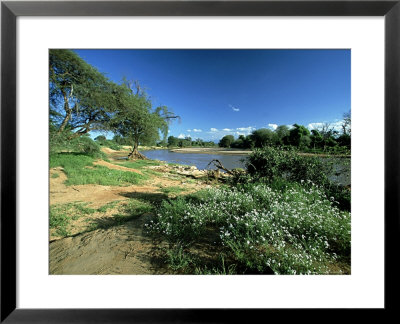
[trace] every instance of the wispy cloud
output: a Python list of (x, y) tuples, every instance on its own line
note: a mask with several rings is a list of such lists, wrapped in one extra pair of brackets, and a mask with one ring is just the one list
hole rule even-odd
[(232, 110), (236, 112), (240, 111), (240, 109), (236, 107), (232, 106), (234, 105), (229, 104), (229, 106)]
[(210, 132), (218, 132), (218, 129), (214, 128), (210, 128)]
[(186, 136), (187, 135), (180, 133), (182, 134), (179, 134), (178, 138), (180, 139), (184, 139)]
[(200, 129), (195, 129), (194, 127), (193, 132), (202, 132), (202, 130)]
[(233, 129), (225, 128), (224, 127), (223, 131), (227, 131), (228, 132), (233, 131)]

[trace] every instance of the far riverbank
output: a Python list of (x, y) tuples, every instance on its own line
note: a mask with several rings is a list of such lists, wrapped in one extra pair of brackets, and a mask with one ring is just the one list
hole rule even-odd
[(230, 155), (235, 154), (243, 155), (250, 154), (253, 152), (250, 150), (228, 149), (229, 148), (180, 148), (178, 149), (173, 149), (169, 150), (172, 152), (179, 153), (187, 153), (208, 154), (218, 154), (216, 155), (222, 154), (226, 154)]

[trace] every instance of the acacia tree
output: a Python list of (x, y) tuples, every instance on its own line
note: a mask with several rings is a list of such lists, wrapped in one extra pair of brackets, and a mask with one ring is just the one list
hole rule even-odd
[(114, 115), (110, 124), (110, 129), (130, 142), (132, 146), (132, 150), (129, 155), (129, 159), (146, 159), (146, 157), (138, 151), (139, 144), (151, 144), (160, 139), (160, 134), (165, 139), (168, 132), (169, 122), (173, 119), (180, 117), (175, 115), (165, 106), (160, 106), (153, 110), (151, 102), (144, 91), (135, 82), (136, 90), (131, 87), (133, 83), (125, 81), (121, 87), (125, 90), (120, 93), (118, 109)]
[(70, 138), (80, 136), (86, 134), (91, 130), (98, 129), (106, 129), (116, 105), (116, 101), (118, 94), (117, 85), (112, 82), (108, 79), (94, 67), (87, 63), (74, 52), (70, 50), (56, 49), (49, 52), (49, 75), (50, 115), (57, 134), (61, 134), (64, 130), (68, 129), (72, 131)]

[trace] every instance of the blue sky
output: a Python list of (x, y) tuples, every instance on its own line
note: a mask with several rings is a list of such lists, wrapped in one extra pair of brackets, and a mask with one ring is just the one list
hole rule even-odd
[(240, 134), (248, 135), (253, 129), (264, 128), (273, 128), (277, 125), (301, 124), (311, 128), (325, 122), (338, 125), (344, 113), (350, 111), (351, 97), (351, 50), (75, 50), (83, 59), (105, 74), (112, 80), (119, 83), (125, 75), (129, 79), (139, 81), (151, 98), (154, 106), (166, 105), (176, 114), (181, 116), (181, 123), (172, 122), (169, 135), (178, 136), (188, 136), (210, 140), (219, 140), (223, 135), (232, 134), (236, 137)]

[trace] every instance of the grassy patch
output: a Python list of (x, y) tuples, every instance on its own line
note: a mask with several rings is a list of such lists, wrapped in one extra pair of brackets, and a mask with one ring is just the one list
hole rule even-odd
[(125, 205), (121, 206), (120, 211), (129, 216), (135, 217), (139, 216), (143, 214), (152, 212), (154, 209), (154, 205), (151, 203), (147, 201), (136, 199), (130, 199)]
[(51, 229), (55, 229), (55, 233), (60, 236), (64, 237), (70, 235), (70, 231), (69, 227), (72, 220), (76, 220), (86, 215), (93, 214), (97, 210), (86, 206), (86, 203), (69, 203), (65, 204), (55, 205), (50, 207), (49, 224)]
[(135, 169), (137, 170), (142, 169), (149, 166), (157, 166), (161, 165), (161, 163), (157, 161), (153, 160), (136, 160), (132, 161), (128, 161), (120, 162), (118, 164), (126, 167)]
[[(88, 231), (90, 231), (102, 228), (103, 229), (109, 228), (115, 226), (121, 225), (129, 221), (137, 218), (142, 215), (146, 213), (152, 212), (154, 210), (154, 206), (149, 202), (137, 199), (130, 199), (119, 206), (118, 211), (114, 215), (106, 217), (99, 217), (88, 220), (89, 224)], [(113, 202), (99, 208), (97, 211), (100, 212), (104, 212), (110, 208), (114, 208), (118, 202)]]
[(166, 254), (167, 256), (166, 262), (172, 270), (176, 271), (179, 270), (182, 272), (187, 272), (188, 268), (193, 265), (195, 261), (192, 255), (184, 250), (183, 246), (179, 244), (177, 244), (172, 248), (167, 250)]
[(53, 173), (51, 176), (51, 178), (58, 178), (59, 176), (59, 174), (57, 173)]
[(186, 188), (177, 186), (172, 186), (170, 187), (165, 187), (160, 189), (160, 191), (167, 195), (177, 195), (189, 189)]
[(55, 167), (59, 166), (63, 167), (64, 171), (68, 178), (65, 184), (68, 185), (94, 184), (101, 185), (120, 186), (124, 186), (141, 183), (144, 180), (148, 179), (148, 176), (132, 172), (110, 169), (106, 167), (97, 165), (94, 167), (93, 163), (95, 159), (85, 154), (69, 153), (59, 153), (50, 155), (50, 167)]

